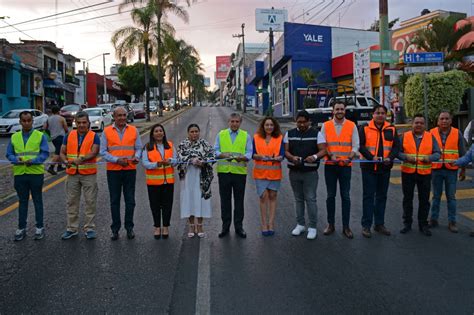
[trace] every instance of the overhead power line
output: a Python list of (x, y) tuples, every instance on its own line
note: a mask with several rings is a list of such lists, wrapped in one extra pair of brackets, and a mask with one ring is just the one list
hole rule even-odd
[[(70, 10), (57, 13), (38, 18), (33, 19), (20, 22), (13, 24), (10, 25), (12, 26), (16, 26), (28, 23), (35, 21), (42, 20), (47, 18), (54, 17), (68, 13), (83, 10), (89, 8), (98, 6), (112, 2), (112, 0), (110, 0), (96, 4), (91, 5)], [(2, 26), (4, 27), (0, 27), (1, 28), (5, 28), (9, 26)]]
[(341, 0), (343, 1), (332, 11), (318, 24), (321, 24), (329, 17), (335, 12), (344, 4), (345, 0)]
[[(124, 13), (127, 13), (133, 11), (131, 10), (126, 10), (128, 11), (124, 11), (117, 13), (108, 14), (90, 18), (86, 19), (78, 20), (70, 22), (53, 25), (46, 26), (34, 28), (23, 30), (24, 31), (31, 31), (49, 28), (60, 26), (75, 24), (84, 22), (101, 18), (106, 17), (117, 15)], [(19, 31), (12, 32), (4, 32), (0, 34), (4, 34), (15, 33)]]
[(324, 6), (320, 11), (316, 13), (310, 18), (305, 22), (308, 23), (314, 19), (315, 19), (315, 17), (322, 13), (325, 10), (334, 3), (334, 0), (331, 0), (331, 2)]

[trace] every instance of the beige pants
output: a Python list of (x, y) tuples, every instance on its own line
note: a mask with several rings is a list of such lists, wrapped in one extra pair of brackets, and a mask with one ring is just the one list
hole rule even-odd
[(84, 231), (94, 230), (95, 226), (93, 222), (96, 212), (96, 206), (98, 190), (97, 179), (96, 174), (92, 175), (83, 175), (78, 174), (74, 175), (68, 175), (66, 183), (67, 205), (67, 231), (76, 232), (79, 230), (79, 215), (81, 191), (83, 192), (85, 204), (85, 214)]

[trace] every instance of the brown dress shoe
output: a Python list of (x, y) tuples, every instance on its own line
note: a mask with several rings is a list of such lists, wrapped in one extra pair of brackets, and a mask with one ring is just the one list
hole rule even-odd
[(377, 225), (373, 228), (375, 229), (373, 230), (379, 233), (384, 235), (389, 236), (391, 235), (391, 232), (383, 225)]
[(372, 234), (371, 233), (370, 228), (363, 228), (362, 231), (362, 235), (367, 238), (371, 238)]
[(343, 229), (343, 233), (348, 239), (352, 239), (353, 238), (353, 234), (350, 228), (347, 227)]
[(456, 225), (456, 222), (449, 222), (448, 225), (448, 229), (453, 233), (458, 233), (458, 229)]
[(429, 224), (428, 224), (430, 228), (434, 228), (439, 226), (439, 224), (437, 220), (431, 219), (429, 220)]
[(333, 224), (328, 224), (328, 225), (325, 229), (323, 233), (324, 235), (328, 235), (332, 234), (335, 230), (335, 228)]

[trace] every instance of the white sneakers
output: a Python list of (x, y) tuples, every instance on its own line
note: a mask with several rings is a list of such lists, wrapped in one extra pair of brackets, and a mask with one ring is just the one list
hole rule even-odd
[[(295, 228), (292, 231), (292, 235), (294, 236), (298, 236), (305, 232), (306, 230), (305, 226), (304, 226), (297, 224)], [(308, 228), (307, 239), (310, 240), (314, 240), (317, 236), (317, 229), (315, 228)]]
[(315, 228), (308, 228), (307, 239), (310, 240), (314, 240), (317, 236), (317, 229)]
[(302, 234), (306, 230), (304, 226), (297, 224), (295, 228), (293, 229), (292, 234), (294, 236), (298, 236)]

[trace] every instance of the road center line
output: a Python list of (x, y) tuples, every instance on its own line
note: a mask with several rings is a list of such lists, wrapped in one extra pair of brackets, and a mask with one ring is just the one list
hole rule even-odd
[(196, 294), (196, 299), (195, 314), (200, 315), (206, 315), (211, 314), (210, 310), (211, 306), (210, 285), (210, 242), (208, 239), (204, 238), (200, 240), (199, 256), (198, 261), (197, 283)]

